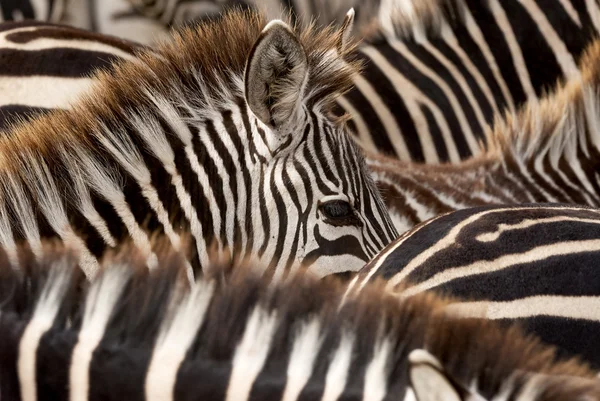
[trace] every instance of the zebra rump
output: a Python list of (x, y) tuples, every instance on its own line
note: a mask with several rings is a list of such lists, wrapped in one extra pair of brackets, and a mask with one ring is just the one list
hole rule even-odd
[(90, 283), (85, 282), (70, 251), (47, 246), (39, 263), (26, 249), (21, 249), (22, 271), (11, 268), (6, 255), (0, 257), (0, 397), (4, 400), (172, 400), (325, 399), (355, 399), (364, 392), (364, 400), (381, 400), (385, 398), (431, 400), (489, 399), (499, 395), (518, 400), (600, 400), (600, 383), (587, 368), (573, 361), (553, 362), (553, 350), (521, 335), (517, 328), (502, 329), (487, 320), (458, 320), (441, 312), (448, 303), (429, 293), (403, 300), (383, 291), (383, 282), (371, 283), (355, 296), (344, 297), (344, 284), (331, 277), (320, 281), (303, 272), (275, 285), (252, 271), (256, 266), (230, 268), (228, 264), (212, 267), (211, 272), (190, 286), (185, 277), (185, 257), (174, 253), (160, 253), (160, 268), (149, 272), (131, 248), (104, 260), (102, 273)]
[(398, 292), (402, 297), (409, 297), (425, 291), (432, 291), (461, 299), (448, 308), (463, 317), (481, 317), (511, 324), (517, 322), (528, 332), (536, 335), (546, 342), (558, 346), (560, 355), (578, 355), (596, 367), (600, 367), (600, 350), (597, 334), (600, 329), (600, 272), (597, 261), (600, 255), (600, 210), (572, 205), (548, 204), (526, 204), (517, 206), (490, 206), (465, 209), (440, 216), (417, 226), (391, 244), (362, 269), (350, 288), (359, 288), (374, 278), (388, 279), (387, 289)]

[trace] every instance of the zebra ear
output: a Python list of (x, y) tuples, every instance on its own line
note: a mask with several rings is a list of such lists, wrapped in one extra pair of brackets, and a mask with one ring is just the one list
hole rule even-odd
[(468, 399), (478, 399), (471, 396), (466, 389), (456, 383), (452, 378), (447, 375), (439, 361), (430, 353), (422, 349), (413, 350), (409, 355), (409, 378), (417, 401), (462, 401)]
[(254, 46), (247, 61), (245, 76), (245, 95), (247, 103), (254, 114), (264, 123), (273, 128), (281, 128), (285, 125), (294, 123), (300, 111), (304, 88), (308, 75), (308, 63), (306, 54), (300, 42), (289, 26), (280, 20), (275, 20), (267, 24)]
[(345, 49), (349, 42), (352, 35), (353, 25), (354, 27), (355, 11), (352, 7), (347, 13), (343, 22), (340, 29), (340, 33), (339, 40), (337, 46), (338, 52), (342, 53)]

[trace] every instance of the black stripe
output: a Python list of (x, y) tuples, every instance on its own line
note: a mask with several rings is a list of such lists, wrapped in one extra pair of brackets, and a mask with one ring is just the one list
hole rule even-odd
[(69, 78), (79, 78), (88, 76), (96, 70), (100, 68), (107, 68), (114, 62), (121, 58), (112, 54), (87, 50), (82, 50), (70, 48), (58, 48), (31, 51), (27, 51), (11, 49), (0, 49), (0, 75), (20, 77), (25, 76), (49, 76)]

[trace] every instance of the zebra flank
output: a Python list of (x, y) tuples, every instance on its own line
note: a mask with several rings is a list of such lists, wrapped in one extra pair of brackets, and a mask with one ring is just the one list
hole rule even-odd
[(492, 130), (488, 132), (487, 149), (477, 157), (455, 165), (449, 164), (433, 166), (402, 162), (374, 155), (368, 157), (368, 166), (384, 197), (398, 231), (403, 232), (419, 223), (443, 213), (476, 206), (489, 205), (550, 202), (600, 206), (600, 181), (598, 177), (600, 158), (599, 137), (600, 111), (600, 41), (595, 41), (589, 47), (581, 61), (581, 79), (572, 79), (536, 103), (528, 103), (516, 114), (508, 114), (502, 119), (497, 119)]
[(600, 33), (600, 7), (596, 1), (566, 0), (421, 0), (382, 2), (375, 27), (363, 33), (364, 39), (358, 50), (359, 58), (365, 65), (363, 73), (355, 78), (355, 88), (337, 101), (341, 109), (352, 116), (350, 126), (360, 144), (368, 151), (382, 153), (400, 160), (431, 163), (446, 162), (455, 163), (481, 153), (487, 140), (485, 133), (496, 117), (507, 111), (514, 112), (525, 102), (535, 103), (559, 81), (577, 78), (580, 73), (577, 66), (584, 49)]
[(45, 246), (41, 258), (21, 248), (22, 271), (11, 268), (8, 255), (2, 252), (0, 266), (0, 393), (3, 400), (38, 401), (46, 398), (80, 400), (194, 400), (303, 399), (432, 400), (512, 399), (525, 401), (600, 400), (600, 383), (586, 367), (573, 361), (554, 362), (552, 349), (520, 334), (516, 328), (503, 329), (488, 321), (456, 319), (441, 312), (448, 302), (427, 294), (400, 301), (384, 290), (384, 282), (370, 283), (358, 295), (344, 298), (344, 284), (332, 278), (318, 280), (306, 272), (290, 275), (289, 280), (276, 284), (255, 272), (262, 270), (253, 264), (231, 270), (228, 264), (211, 266), (208, 273), (190, 286), (185, 278), (186, 262), (182, 255), (170, 252), (158, 253), (159, 268), (148, 273), (143, 258), (135, 258), (127, 248), (104, 261), (101, 273), (90, 282), (82, 282), (76, 259), (62, 248)]
[[(118, 63), (108, 72), (99, 72), (90, 89), (68, 110), (55, 110), (10, 130), (0, 141), (0, 244), (11, 256), (11, 264), (19, 265), (14, 246), (26, 240), (36, 255), (44, 238), (57, 238), (79, 251), (85, 273), (91, 278), (98, 270), (98, 259), (122, 240), (129, 239), (146, 255), (148, 267), (157, 265), (149, 234), (155, 232), (166, 236), (175, 250), (181, 249), (181, 233), (191, 233), (190, 277), (209, 264), (208, 248), (231, 249), (240, 257), (255, 257), (266, 266), (266, 275), (278, 280), (302, 262), (318, 275), (333, 273), (338, 266), (351, 266), (355, 271), (397, 236), (382, 200), (365, 167), (363, 157), (346, 132), (342, 122), (329, 118), (331, 103), (350, 86), (356, 65), (347, 58), (353, 47), (345, 31), (307, 29), (296, 32), (281, 20), (268, 23), (256, 13), (229, 12), (220, 20), (184, 29), (155, 50), (141, 51), (134, 60)], [(346, 27), (352, 26), (349, 12)]]
[(379, 278), (386, 278), (386, 288), (397, 293), (404, 298), (431, 291), (456, 298), (448, 308), (455, 316), (484, 318), (506, 323), (519, 323), (527, 332), (537, 335), (543, 342), (559, 346), (559, 355), (568, 356), (577, 355), (593, 365), (596, 369), (600, 368), (600, 352), (596, 334), (600, 328), (600, 283), (597, 260), (600, 256), (600, 212), (597, 208), (559, 204), (524, 204), (517, 206), (490, 206), (471, 208), (442, 215), (421, 224), (406, 233), (387, 247), (361, 270), (350, 285), (350, 291), (360, 289), (370, 281)]

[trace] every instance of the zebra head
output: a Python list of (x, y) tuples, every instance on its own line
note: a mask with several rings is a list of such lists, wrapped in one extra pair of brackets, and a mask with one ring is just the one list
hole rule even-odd
[(275, 231), (265, 233), (259, 253), (266, 249), (269, 266), (284, 265), (288, 267), (299, 261), (312, 266), (312, 270), (319, 275), (339, 272), (340, 265), (345, 270), (355, 270), (361, 266), (396, 235), (380, 196), (365, 167), (362, 156), (343, 126), (328, 114), (328, 107), (350, 77), (352, 64), (344, 60), (349, 48), (348, 40), (354, 14), (351, 10), (336, 36), (337, 46), (317, 52), (305, 48), (300, 39), (289, 26), (278, 20), (272, 21), (264, 28), (250, 53), (246, 66), (244, 82), (245, 97), (253, 122), (262, 139), (268, 155), (263, 163), (254, 166), (253, 175), (259, 185), (259, 195), (263, 201), (260, 212)]

